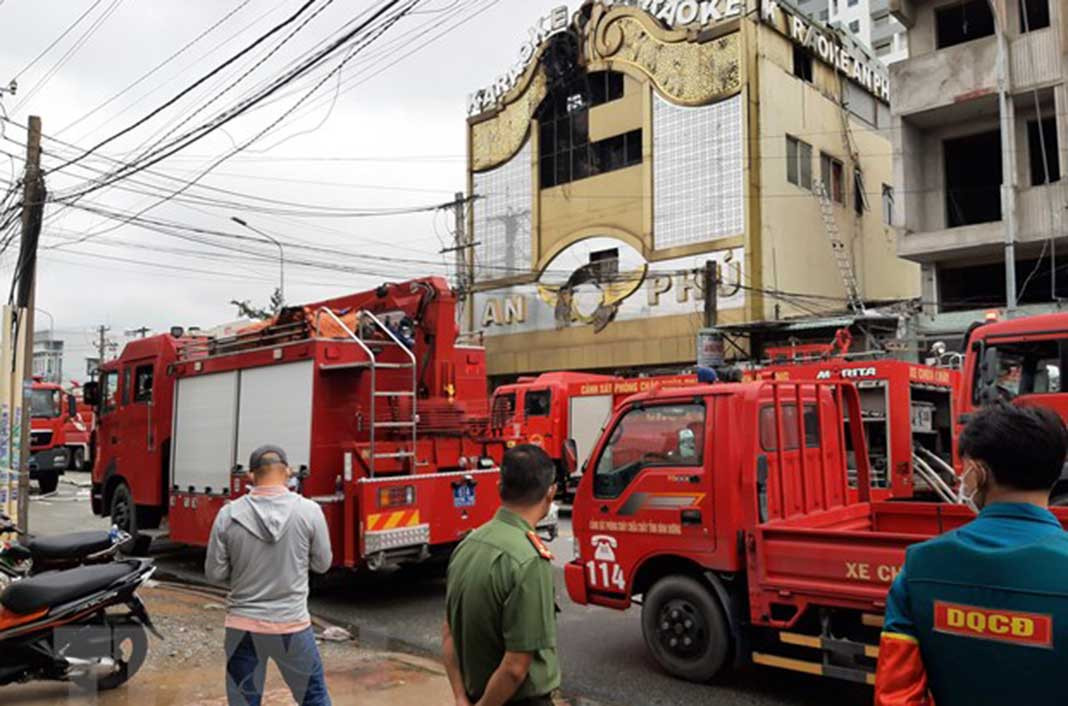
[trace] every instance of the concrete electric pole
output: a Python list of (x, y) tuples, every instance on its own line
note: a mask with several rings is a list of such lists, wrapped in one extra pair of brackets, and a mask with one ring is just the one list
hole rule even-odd
[(22, 332), (21, 371), (14, 371), (20, 378), (22, 401), (20, 418), (18, 422), (19, 439), (18, 482), (18, 525), (21, 531), (28, 531), (30, 435), (31, 427), (28, 395), (31, 391), (33, 372), (35, 279), (37, 250), (42, 221), (46, 191), (40, 168), (41, 119), (37, 116), (30, 116), (28, 125), (27, 146), (22, 207), (22, 225), (19, 256), (16, 271), (17, 283), (16, 300), (18, 320), (17, 326)]

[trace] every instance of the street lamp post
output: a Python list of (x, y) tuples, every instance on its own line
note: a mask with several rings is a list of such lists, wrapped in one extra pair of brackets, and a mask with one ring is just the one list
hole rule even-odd
[(280, 297), (283, 303), (285, 302), (284, 281), (284, 252), (282, 244), (274, 237), (267, 233), (252, 226), (244, 220), (238, 217), (234, 216), (230, 220), (255, 233), (276, 246), (279, 250), (279, 258), (280, 268), (279, 287)]

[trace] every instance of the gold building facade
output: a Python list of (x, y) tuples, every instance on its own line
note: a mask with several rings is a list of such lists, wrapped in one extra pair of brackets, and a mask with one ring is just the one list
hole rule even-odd
[[(585, 3), (573, 13), (562, 7), (535, 22), (513, 68), (469, 99), (469, 193), (473, 198), (461, 260), (465, 285), (464, 328), (485, 335), (491, 374), (499, 377), (558, 369), (589, 370), (666, 367), (693, 364), (697, 333), (704, 320), (703, 270), (714, 262), (718, 280), (716, 310), (720, 325), (847, 310), (849, 278), (865, 303), (893, 301), (918, 296), (918, 268), (896, 258), (888, 110), (889, 84), (885, 69), (846, 39), (771, 0), (603, 0)], [(831, 239), (843, 243), (845, 271), (833, 253)], [(834, 224), (831, 235), (823, 210)]]

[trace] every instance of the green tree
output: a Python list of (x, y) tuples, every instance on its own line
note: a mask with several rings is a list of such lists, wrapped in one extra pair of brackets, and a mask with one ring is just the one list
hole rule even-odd
[(284, 302), (280, 288), (276, 288), (274, 291), (266, 308), (259, 308), (255, 306), (248, 300), (231, 300), (230, 303), (236, 307), (240, 317), (245, 318), (264, 320), (269, 319), (278, 314), (284, 306)]

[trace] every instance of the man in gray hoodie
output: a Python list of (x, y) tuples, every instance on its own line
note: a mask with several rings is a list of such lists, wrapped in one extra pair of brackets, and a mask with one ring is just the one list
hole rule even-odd
[(205, 573), (209, 580), (230, 583), (226, 621), (227, 693), (230, 706), (260, 706), (268, 660), (273, 658), (298, 704), (305, 706), (330, 706), (322, 665), (307, 609), (309, 569), (323, 574), (331, 567), (332, 555), (328, 530), (320, 505), (286, 489), (290, 473), (285, 451), (276, 446), (262, 446), (251, 454), (249, 466), (255, 484), (248, 494), (224, 506), (214, 521), (205, 562)]

